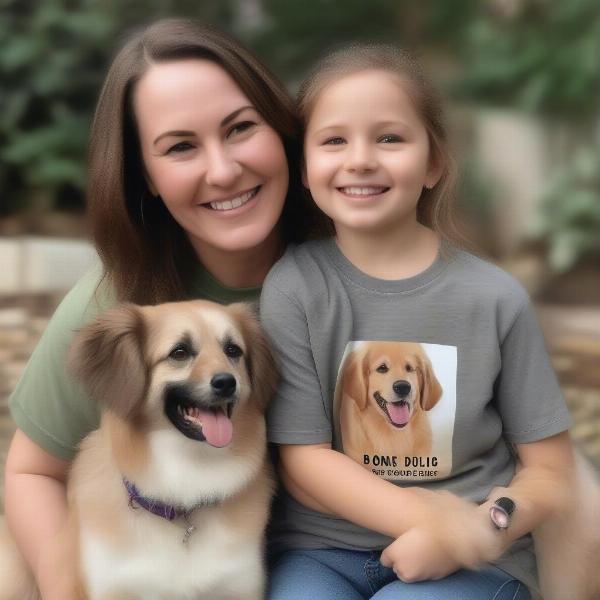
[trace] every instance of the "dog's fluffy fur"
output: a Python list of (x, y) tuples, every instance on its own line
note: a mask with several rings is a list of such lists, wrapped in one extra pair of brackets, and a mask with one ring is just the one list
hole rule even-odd
[[(254, 317), (245, 305), (220, 306), (203, 300), (145, 307), (124, 304), (108, 312), (78, 334), (71, 352), (71, 366), (93, 397), (105, 407), (100, 427), (83, 441), (68, 480), (69, 523), (66, 535), (73, 560), (74, 585), (80, 597), (92, 600), (112, 598), (176, 600), (193, 599), (258, 599), (264, 597), (263, 538), (273, 486), (266, 456), (264, 411), (276, 383), (275, 364)], [(190, 510), (189, 522), (196, 528), (185, 545), (182, 540), (188, 524), (182, 516), (170, 522), (139, 507), (131, 507), (122, 477), (132, 481), (144, 496)], [(22, 600), (27, 592), (23, 589), (13, 598)], [(13, 568), (19, 570), (18, 558), (12, 555)], [(207, 502), (213, 505), (193, 508)]]
[[(364, 454), (427, 456), (431, 449), (431, 430), (426, 413), (437, 404), (442, 394), (442, 389), (436, 377), (429, 359), (420, 344), (399, 342), (377, 342), (363, 343), (349, 354), (343, 365), (340, 406), (340, 424), (344, 453), (361, 464)], [(402, 423), (396, 423), (391, 412), (393, 404), (403, 404)]]

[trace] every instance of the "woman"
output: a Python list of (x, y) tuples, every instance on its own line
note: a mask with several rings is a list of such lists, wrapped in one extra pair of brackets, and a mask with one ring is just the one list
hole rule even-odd
[(198, 296), (221, 302), (255, 299), (264, 277), (288, 241), (298, 241), (312, 226), (310, 207), (302, 205), (298, 171), (298, 128), (291, 102), (281, 84), (247, 50), (222, 33), (188, 21), (172, 20), (158, 22), (132, 37), (113, 61), (100, 96), (91, 134), (88, 199), (93, 235), (104, 268), (83, 278), (62, 303), (48, 327), (9, 403), (18, 428), (12, 441), (7, 462), (5, 506), (8, 522), (45, 598), (69, 598), (60, 580), (61, 566), (55, 564), (54, 538), (66, 516), (65, 477), (78, 442), (100, 422), (97, 409), (65, 371), (65, 357), (74, 331), (92, 319), (101, 310), (120, 300), (147, 304)]

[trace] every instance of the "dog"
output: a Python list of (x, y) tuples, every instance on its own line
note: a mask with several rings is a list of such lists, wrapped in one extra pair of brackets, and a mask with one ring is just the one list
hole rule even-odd
[(364, 454), (384, 455), (427, 456), (431, 451), (431, 430), (426, 413), (434, 407), (441, 398), (443, 390), (433, 370), (431, 362), (420, 344), (416, 343), (376, 341), (363, 343), (349, 354), (343, 364), (339, 405), (341, 437), (344, 453), (363, 465)]
[[(277, 381), (273, 357), (251, 309), (242, 303), (224, 307), (205, 300), (149, 306), (121, 305), (105, 313), (78, 333), (70, 352), (71, 369), (104, 409), (99, 429), (84, 438), (70, 472), (67, 489), (69, 517), (65, 533), (65, 555), (73, 559), (73, 587), (79, 599), (176, 600), (259, 600), (264, 595), (263, 539), (275, 482), (267, 458), (264, 413)], [(13, 598), (23, 600), (32, 592), (21, 587)], [(11, 565), (20, 568), (13, 552)], [(12, 584), (19, 578), (13, 573)]]

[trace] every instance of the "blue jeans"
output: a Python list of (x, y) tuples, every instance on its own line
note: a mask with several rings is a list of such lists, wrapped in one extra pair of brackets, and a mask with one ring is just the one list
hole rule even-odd
[(268, 600), (481, 600), (530, 600), (531, 596), (525, 586), (500, 569), (490, 566), (480, 571), (461, 570), (441, 580), (412, 583), (405, 583), (399, 580), (391, 569), (381, 565), (379, 561), (380, 552), (365, 552), (336, 549), (313, 550), (292, 550), (283, 553), (273, 559), (269, 579)]

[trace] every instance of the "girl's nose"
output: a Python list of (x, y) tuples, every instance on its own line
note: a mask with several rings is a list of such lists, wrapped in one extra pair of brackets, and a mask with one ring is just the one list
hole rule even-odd
[(242, 174), (243, 169), (239, 162), (220, 146), (207, 149), (206, 167), (205, 180), (208, 185), (219, 187), (228, 187), (233, 184), (238, 177)]
[(369, 172), (377, 169), (377, 161), (373, 150), (368, 143), (362, 142), (356, 142), (348, 146), (348, 154), (346, 164), (347, 170), (351, 172)]

